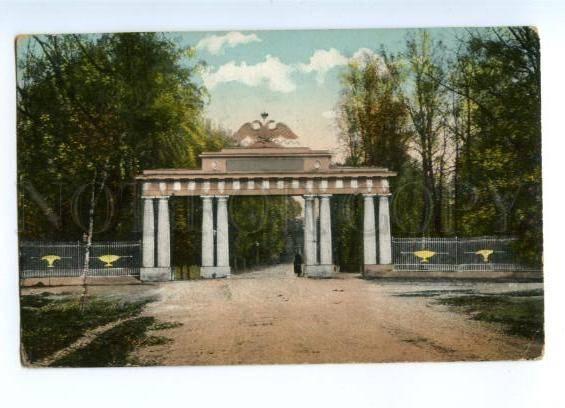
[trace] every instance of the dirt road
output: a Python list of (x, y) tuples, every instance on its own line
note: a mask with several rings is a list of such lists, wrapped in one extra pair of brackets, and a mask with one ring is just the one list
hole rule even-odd
[(506, 335), (496, 326), (467, 319), (464, 315), (449, 311), (446, 307), (431, 305), (429, 299), (418, 297), (396, 297), (394, 293), (415, 289), (408, 285), (394, 285), (362, 280), (352, 274), (342, 274), (335, 279), (319, 280), (294, 277), (291, 265), (282, 265), (255, 272), (215, 281), (188, 281), (164, 283), (155, 288), (160, 300), (148, 305), (145, 313), (164, 321), (179, 321), (183, 325), (160, 332), (175, 341), (165, 345), (139, 349), (136, 354), (143, 360), (169, 365), (308, 363), (426, 361), (489, 360), (530, 358), (540, 355), (540, 346), (521, 338)]

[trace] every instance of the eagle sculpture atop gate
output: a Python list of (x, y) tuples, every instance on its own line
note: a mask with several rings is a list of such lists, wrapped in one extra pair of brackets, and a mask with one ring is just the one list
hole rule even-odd
[(272, 120), (267, 121), (268, 113), (264, 112), (260, 114), (263, 121), (257, 120), (243, 124), (237, 132), (233, 136), (236, 141), (241, 144), (247, 139), (250, 139), (249, 146), (254, 148), (263, 147), (281, 147), (281, 143), (287, 140), (296, 140), (298, 137), (286, 124)]

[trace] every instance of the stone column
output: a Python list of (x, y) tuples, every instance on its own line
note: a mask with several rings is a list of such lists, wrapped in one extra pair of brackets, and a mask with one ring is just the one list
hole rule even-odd
[(390, 226), (389, 203), (389, 195), (379, 195), (379, 213), (378, 217), (379, 225), (379, 264), (388, 265), (392, 263), (391, 229)]
[(332, 239), (331, 222), (330, 199), (331, 195), (327, 194), (328, 195), (320, 195), (320, 265), (333, 265), (332, 254)]
[(170, 226), (168, 197), (159, 197), (158, 202), (158, 227), (157, 254), (157, 267), (170, 267)]
[(319, 250), (318, 223), (318, 219), (320, 204), (318, 197), (314, 197), (312, 208), (313, 228), (313, 242), (314, 260), (313, 264), (319, 264)]
[(154, 259), (155, 244), (154, 227), (154, 215), (153, 198), (145, 197), (143, 199), (144, 204), (143, 221), (143, 241), (142, 266), (145, 268), (151, 268), (155, 266)]
[(213, 207), (212, 196), (201, 196), (203, 203), (202, 226), (202, 266), (207, 267), (214, 266), (214, 246), (213, 223)]
[(229, 267), (229, 242), (228, 219), (227, 203), (228, 197), (227, 195), (223, 196), (217, 196), (218, 200), (217, 211), (217, 232), (216, 236), (217, 244), (217, 267)]
[(363, 231), (364, 265), (372, 265), (376, 264), (376, 248), (375, 219), (374, 200), (375, 194), (363, 194), (364, 198), (364, 227)]
[(314, 196), (310, 195), (305, 195), (304, 198), (305, 202), (304, 213), (304, 256), (305, 258), (304, 263), (307, 265), (312, 265), (316, 264), (316, 250), (314, 236), (315, 227), (314, 222), (313, 212), (314, 200)]

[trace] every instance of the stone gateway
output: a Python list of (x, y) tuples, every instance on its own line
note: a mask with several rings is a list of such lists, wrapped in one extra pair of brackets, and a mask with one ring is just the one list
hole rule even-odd
[[(335, 270), (332, 257), (332, 236), (330, 202), (333, 195), (364, 194), (364, 212), (364, 271), (392, 268), (389, 198), (390, 194), (388, 178), (397, 174), (384, 168), (332, 166), (331, 153), (325, 150), (314, 150), (304, 147), (284, 147), (272, 142), (257, 142), (247, 147), (227, 148), (217, 152), (201, 153), (202, 165), (200, 170), (172, 169), (146, 170), (137, 179), (142, 183), (143, 215), (143, 263), (140, 278), (145, 281), (156, 281), (169, 280), (171, 276), (170, 243), (169, 196), (201, 196), (203, 209), (202, 228), (202, 254), (201, 277), (206, 278), (230, 277), (228, 213), (229, 197), (239, 195), (275, 195), (302, 196), (304, 200), (304, 241), (303, 274), (309, 277), (331, 277)], [(318, 241), (316, 227), (315, 208), (319, 208), (320, 231)], [(154, 200), (158, 200), (156, 229)], [(379, 212), (376, 218), (375, 209)]]

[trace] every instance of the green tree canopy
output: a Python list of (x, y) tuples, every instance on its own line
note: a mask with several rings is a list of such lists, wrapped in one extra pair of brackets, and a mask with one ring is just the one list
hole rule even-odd
[(226, 143), (222, 135), (211, 136), (206, 132), (202, 114), (207, 92), (194, 80), (198, 69), (192, 50), (180, 48), (162, 35), (151, 33), (126, 34), (38, 36), (19, 40), (18, 48), (19, 76), (18, 83), (18, 166), (23, 222), (20, 226), (22, 237), (41, 238), (79, 239), (86, 230), (86, 212), (90, 211), (90, 190), (96, 186), (95, 232), (101, 237), (110, 234), (114, 238), (131, 233), (136, 192), (132, 181), (142, 170), (161, 167), (196, 167), (198, 154), (209, 147)]

